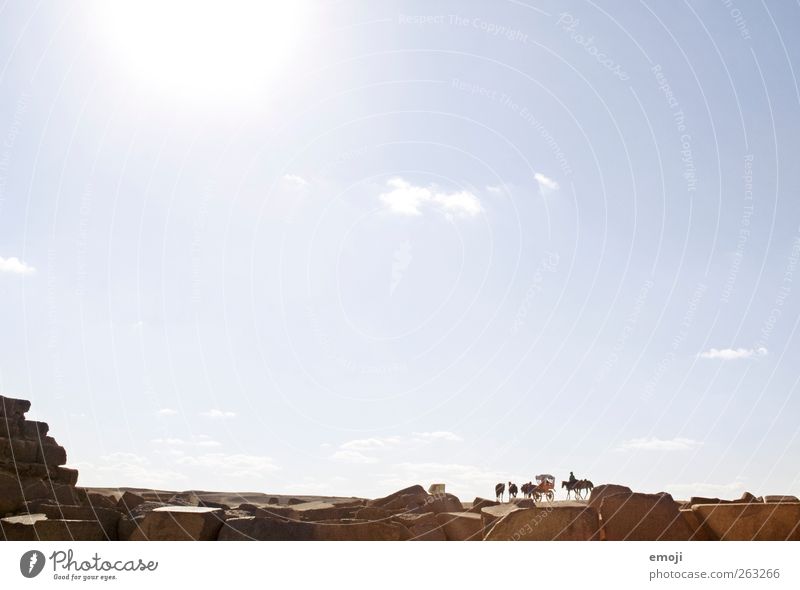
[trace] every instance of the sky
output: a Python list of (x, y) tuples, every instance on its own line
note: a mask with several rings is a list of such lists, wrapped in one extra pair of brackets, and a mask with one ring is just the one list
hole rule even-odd
[(412, 484), (443, 483), (463, 500), (492, 495), (495, 482), (526, 482), (543, 473), (625, 484), (639, 491), (724, 497), (800, 492), (800, 337), (800, 168), (800, 89), (800, 4), (774, 1), (659, 2), (516, 1), (224, 3), (148, 2), (11, 2), (0, 3), (0, 393), (32, 400), (31, 418), (45, 420), (81, 475), (78, 484), (375, 497)]

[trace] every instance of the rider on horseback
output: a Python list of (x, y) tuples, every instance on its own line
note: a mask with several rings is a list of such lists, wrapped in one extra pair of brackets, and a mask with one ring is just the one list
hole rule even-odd
[(571, 486), (575, 483), (577, 482), (577, 478), (575, 477), (573, 472), (571, 470), (569, 477), (569, 485)]

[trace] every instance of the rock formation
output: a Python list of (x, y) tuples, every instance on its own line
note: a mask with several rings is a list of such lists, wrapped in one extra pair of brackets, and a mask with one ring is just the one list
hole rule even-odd
[(800, 540), (800, 501), (793, 495), (768, 495), (762, 498), (747, 493), (735, 500), (693, 497), (687, 502), (677, 502), (668, 494), (641, 494), (619, 484), (597, 485), (587, 502), (538, 503), (521, 498), (505, 503), (479, 498), (464, 506), (456, 496), (444, 492), (443, 483), (431, 488), (431, 494), (418, 484), (377, 499), (300, 497), (281, 498), (256, 494), (233, 504), (231, 495), (192, 491), (168, 493), (137, 489), (88, 489), (76, 487), (78, 472), (66, 467), (67, 453), (48, 433), (48, 424), (24, 419), (31, 402), (0, 396), (0, 540), (97, 540), (416, 540), (451, 541), (460, 540)]

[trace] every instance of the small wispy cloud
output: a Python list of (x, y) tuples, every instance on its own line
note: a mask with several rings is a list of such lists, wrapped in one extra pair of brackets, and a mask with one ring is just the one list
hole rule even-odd
[(236, 417), (237, 413), (230, 411), (224, 411), (217, 408), (213, 408), (203, 412), (199, 415), (209, 418), (214, 419), (225, 419), (232, 418)]
[(534, 174), (534, 178), (538, 185), (539, 191), (542, 197), (559, 190), (560, 186), (558, 182), (548, 177), (542, 173), (538, 172)]
[(619, 450), (668, 451), (687, 451), (692, 450), (702, 445), (702, 442), (687, 438), (660, 439), (655, 437), (645, 437), (632, 439), (625, 441), (619, 446)]
[(336, 461), (351, 463), (377, 463), (389, 453), (400, 450), (405, 454), (415, 449), (421, 449), (437, 443), (448, 443), (459, 442), (463, 440), (459, 435), (448, 431), (434, 431), (430, 432), (415, 432), (410, 435), (402, 436), (375, 437), (351, 440), (340, 444), (330, 458)]
[(462, 216), (471, 217), (477, 215), (483, 210), (479, 198), (472, 193), (468, 191), (447, 192), (442, 191), (433, 185), (427, 186), (418, 186), (398, 177), (390, 179), (387, 183), (388, 192), (380, 193), (379, 198), (392, 213), (403, 215), (417, 216), (422, 214), (424, 209), (434, 209), (449, 216)]
[(304, 187), (309, 185), (308, 181), (300, 176), (292, 174), (285, 174), (282, 179), (288, 184), (294, 187), (299, 188)]
[(762, 347), (756, 348), (739, 348), (735, 349), (731, 348), (720, 349), (712, 348), (699, 354), (700, 357), (705, 359), (730, 360), (735, 360), (766, 356), (768, 352), (767, 348)]
[(16, 257), (4, 258), (0, 256), (0, 272), (15, 274), (27, 275), (34, 274), (37, 270), (32, 266), (27, 264)]
[(162, 408), (158, 410), (157, 410), (156, 414), (159, 416), (174, 416), (178, 414), (179, 413), (175, 410), (171, 408)]
[(187, 447), (191, 446), (202, 447), (217, 447), (221, 445), (218, 441), (214, 440), (208, 435), (195, 435), (188, 439), (176, 438), (157, 438), (152, 440), (153, 443), (159, 445), (177, 447)]

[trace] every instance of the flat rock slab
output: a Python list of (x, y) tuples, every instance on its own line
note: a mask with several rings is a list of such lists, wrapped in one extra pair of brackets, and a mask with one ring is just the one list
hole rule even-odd
[(224, 514), (221, 509), (189, 506), (163, 506), (146, 513), (141, 519), (137, 519), (136, 526), (126, 540), (158, 540), (162, 541), (175, 540), (212, 540), (216, 539), (224, 519)]
[(791, 495), (768, 495), (764, 497), (764, 501), (768, 503), (795, 503), (800, 502), (800, 498), (799, 500), (798, 497)]
[(4, 539), (10, 541), (98, 541), (107, 540), (107, 536), (99, 522), (93, 521), (50, 519), (44, 514), (33, 514), (6, 518), (0, 520), (0, 526)]
[(487, 531), (500, 519), (510, 513), (522, 509), (513, 504), (499, 504), (495, 506), (488, 506), (481, 509), (482, 527)]
[(501, 518), (489, 529), (484, 538), (488, 541), (582, 541), (589, 540), (596, 536), (599, 526), (599, 520), (597, 512), (592, 508), (585, 506), (547, 506), (549, 507), (528, 508), (512, 511)]
[(694, 506), (692, 509), (704, 527), (711, 531), (718, 540), (749, 541), (800, 541), (800, 503), (775, 503), (769, 504), (743, 503), (741, 504), (722, 504), (714, 505), (706, 504)]
[(446, 512), (437, 514), (436, 519), (443, 530), (447, 541), (467, 541), (471, 540), (478, 541), (483, 539), (483, 527), (481, 515), (473, 512)]
[(680, 514), (678, 505), (669, 494), (618, 493), (604, 496), (600, 504), (599, 511), (602, 527), (600, 538), (604, 540), (617, 541), (625, 540), (638, 541), (670, 540), (681, 541), (690, 540), (694, 532)]

